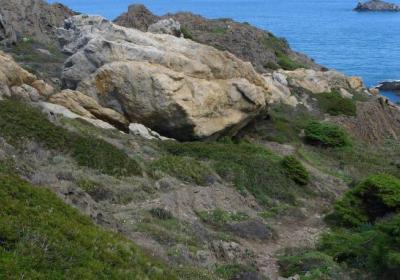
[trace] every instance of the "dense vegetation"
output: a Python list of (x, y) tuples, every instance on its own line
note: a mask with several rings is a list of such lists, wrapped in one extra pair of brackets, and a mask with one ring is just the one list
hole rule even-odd
[[(281, 267), (284, 275), (294, 274), (309, 275), (303, 279), (343, 279), (339, 277), (333, 277), (331, 273), (340, 273), (346, 266), (346, 270), (357, 269), (369, 274), (375, 279), (399, 279), (400, 273), (400, 179), (386, 174), (371, 175), (346, 193), (344, 197), (335, 204), (334, 211), (327, 218), (333, 228), (332, 231), (323, 235), (318, 245), (318, 251), (312, 250), (306, 253), (289, 253), (281, 258)], [(309, 276), (315, 274), (315, 278)]]
[(322, 93), (315, 95), (318, 101), (319, 108), (325, 113), (327, 113), (333, 116), (343, 115), (350, 116), (355, 116), (357, 113), (356, 103), (353, 99), (349, 98), (342, 97), (340, 93), (336, 90), (330, 92)]
[[(241, 193), (251, 192), (263, 205), (269, 205), (273, 204), (274, 200), (280, 200), (292, 203), (296, 203), (296, 196), (300, 196), (304, 195), (304, 188), (299, 187), (298, 182), (304, 183), (306, 174), (300, 174), (304, 178), (300, 178), (298, 172), (304, 172), (304, 170), (300, 170), (298, 162), (295, 167), (292, 163), (282, 164), (282, 159), (264, 148), (253, 144), (243, 143), (236, 144), (231, 141), (207, 143), (198, 142), (188, 143), (171, 142), (162, 142), (162, 147), (171, 155), (183, 157), (190, 157), (198, 160), (209, 161), (214, 170), (224, 179), (233, 182)], [(291, 176), (287, 176), (287, 172), (297, 172)]]
[(76, 210), (68, 206), (48, 190), (35, 187), (9, 173), (11, 168), (0, 162), (0, 279), (22, 279), (27, 277), (31, 279), (158, 279), (176, 279), (166, 267), (144, 256), (135, 245), (120, 236), (106, 231), (94, 226), (88, 218), (83, 216)]
[(350, 141), (345, 131), (339, 127), (333, 124), (328, 123), (324, 123), (313, 121), (308, 124), (305, 129), (305, 138), (308, 143), (315, 145), (320, 145), (326, 147), (342, 147), (350, 145)]
[(76, 160), (79, 165), (95, 169), (106, 174), (120, 176), (141, 175), (141, 168), (135, 160), (131, 159), (122, 151), (103, 140), (90, 136), (85, 136), (70, 132), (63, 128), (55, 125), (48, 120), (47, 117), (38, 110), (26, 104), (19, 102), (10, 100), (0, 101), (0, 136), (5, 138), (9, 143), (20, 147), (27, 140), (39, 142), (47, 148), (70, 154)]

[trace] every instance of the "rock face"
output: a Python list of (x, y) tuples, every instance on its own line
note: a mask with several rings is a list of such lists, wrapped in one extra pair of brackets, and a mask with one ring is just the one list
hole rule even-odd
[(133, 5), (129, 7), (128, 12), (115, 19), (116, 24), (126, 27), (135, 28), (144, 31), (148, 31), (148, 27), (161, 19), (168, 19), (172, 18), (180, 23), (183, 32), (186, 38), (190, 38), (200, 43), (212, 46), (221, 50), (227, 50), (242, 60), (251, 62), (256, 70), (261, 73), (268, 72), (273, 68), (279, 68), (279, 60), (277, 53), (281, 56), (285, 56), (292, 60), (295, 65), (316, 69), (322, 68), (304, 55), (296, 52), (292, 51), (286, 41), (280, 38), (275, 37), (272, 33), (259, 29), (248, 24), (240, 23), (228, 19), (210, 20), (203, 17), (189, 13), (168, 14), (162, 17), (158, 17), (154, 15), (142, 5)]
[(167, 34), (172, 35), (177, 37), (181, 37), (182, 35), (180, 23), (171, 18), (169, 19), (164, 19), (157, 22), (149, 26), (148, 31), (152, 33), (159, 34)]
[(86, 118), (95, 119), (99, 119), (114, 125), (122, 130), (127, 130), (129, 123), (125, 117), (119, 113), (111, 109), (100, 106), (97, 101), (92, 98), (77, 91), (65, 90), (50, 97), (49, 101), (55, 104), (63, 106), (75, 113)]
[(302, 88), (308, 90), (309, 92), (317, 94), (318, 93), (329, 92), (333, 89), (341, 89), (359, 91), (365, 89), (364, 83), (360, 78), (356, 77), (348, 77), (341, 73), (333, 70), (327, 71), (317, 71), (309, 69), (300, 69), (293, 71), (278, 71), (282, 74), (287, 77), (288, 85), (295, 88)]
[(0, 99), (4, 97), (12, 97), (25, 100), (32, 101), (37, 101), (42, 98), (46, 96), (52, 88), (40, 80), (38, 80), (36, 76), (28, 72), (21, 67), (8, 55), (1, 51), (0, 52)]
[(363, 3), (359, 2), (357, 6), (354, 10), (357, 11), (385, 11), (400, 12), (400, 6), (398, 5), (379, 0), (373, 0)]
[(382, 143), (388, 139), (400, 140), (400, 108), (391, 104), (381, 97), (375, 99), (375, 101), (365, 102), (357, 102), (357, 117), (353, 118), (343, 117), (338, 117), (333, 120), (337, 123), (342, 126), (352, 135), (357, 139), (376, 144)]
[(216, 137), (226, 134), (233, 134), (259, 113), (265, 107), (270, 95), (267, 85), (263, 77), (255, 72), (250, 63), (245, 63), (229, 53), (188, 40), (167, 35), (152, 34), (118, 26), (100, 17), (88, 16), (75, 16), (65, 21), (65, 28), (59, 30), (61, 40), (66, 44), (64, 49), (72, 55), (65, 63), (63, 74), (64, 85), (71, 89), (75, 89), (92, 97), (101, 105), (112, 109), (122, 114), (131, 122), (140, 123), (166, 136), (183, 140)]
[(15, 43), (19, 38), (26, 37), (32, 37), (36, 40), (45, 43), (50, 43), (56, 39), (54, 32), (56, 27), (62, 26), (64, 20), (74, 14), (71, 10), (61, 4), (53, 4), (51, 5), (42, 0), (0, 0), (0, 41), (7, 43)]
[(377, 87), (379, 90), (388, 91), (396, 91), (400, 90), (400, 80), (396, 80), (394, 81), (385, 81), (380, 83)]
[(127, 12), (121, 15), (115, 19), (115, 23), (116, 23), (122, 26), (129, 27), (133, 27), (142, 31), (146, 32), (151, 24), (155, 23), (160, 19), (150, 11), (143, 5), (130, 5)]

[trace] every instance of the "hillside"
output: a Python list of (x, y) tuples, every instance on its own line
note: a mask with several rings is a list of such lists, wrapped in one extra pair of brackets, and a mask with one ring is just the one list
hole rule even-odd
[[(322, 69), (304, 56), (291, 51), (288, 45), (271, 34), (247, 25), (225, 20), (211, 21), (186, 13), (157, 18), (142, 6), (134, 6), (114, 23), (98, 16), (74, 15), (50, 30), (60, 42), (55, 45), (42, 41), (34, 34), (22, 31), (21, 39), (0, 51), (0, 279), (161, 279), (224, 279), (228, 280), (295, 279), (398, 279), (400, 247), (398, 236), (400, 200), (400, 107), (367, 89), (360, 78), (347, 76), (334, 70)], [(244, 56), (240, 45), (228, 43), (242, 37), (253, 39), (254, 34), (265, 36), (278, 44), (267, 48), (258, 57)], [(294, 61), (308, 67), (279, 67), (280, 50)], [(192, 39), (169, 34), (179, 26), (168, 17), (180, 21), (179, 32), (191, 31)], [(260, 59), (278, 64), (271, 68), (253, 62)], [(53, 16), (48, 4), (37, 6)], [(19, 20), (20, 26), (29, 21), (29, 15)], [(232, 30), (211, 31), (229, 25)], [(149, 26), (158, 22), (159, 29)]]

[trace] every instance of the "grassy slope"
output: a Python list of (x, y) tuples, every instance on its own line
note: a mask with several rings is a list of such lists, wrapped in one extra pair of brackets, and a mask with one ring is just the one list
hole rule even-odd
[(76, 210), (66, 205), (54, 194), (47, 190), (35, 187), (7, 172), (3, 162), (0, 166), (0, 216), (0, 279), (142, 279), (176, 279), (166, 267), (144, 256), (134, 244), (118, 235), (104, 230), (92, 224), (89, 218), (83, 216)]

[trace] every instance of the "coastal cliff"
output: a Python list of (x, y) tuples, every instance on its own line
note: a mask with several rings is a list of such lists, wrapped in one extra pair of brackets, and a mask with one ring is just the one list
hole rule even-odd
[(285, 41), (266, 31), (230, 20), (210, 20), (188, 13), (157, 17), (143, 6), (133, 6), (113, 22), (98, 16), (78, 15), (65, 7), (38, 1), (9, 1), (0, 11), (4, 18), (3, 50), (0, 54), (0, 278), (77, 279), (219, 279), (356, 279), (360, 276), (393, 279), (398, 275), (398, 243), (400, 171), (400, 108), (366, 87), (361, 79), (319, 66), (304, 55), (294, 52)]

